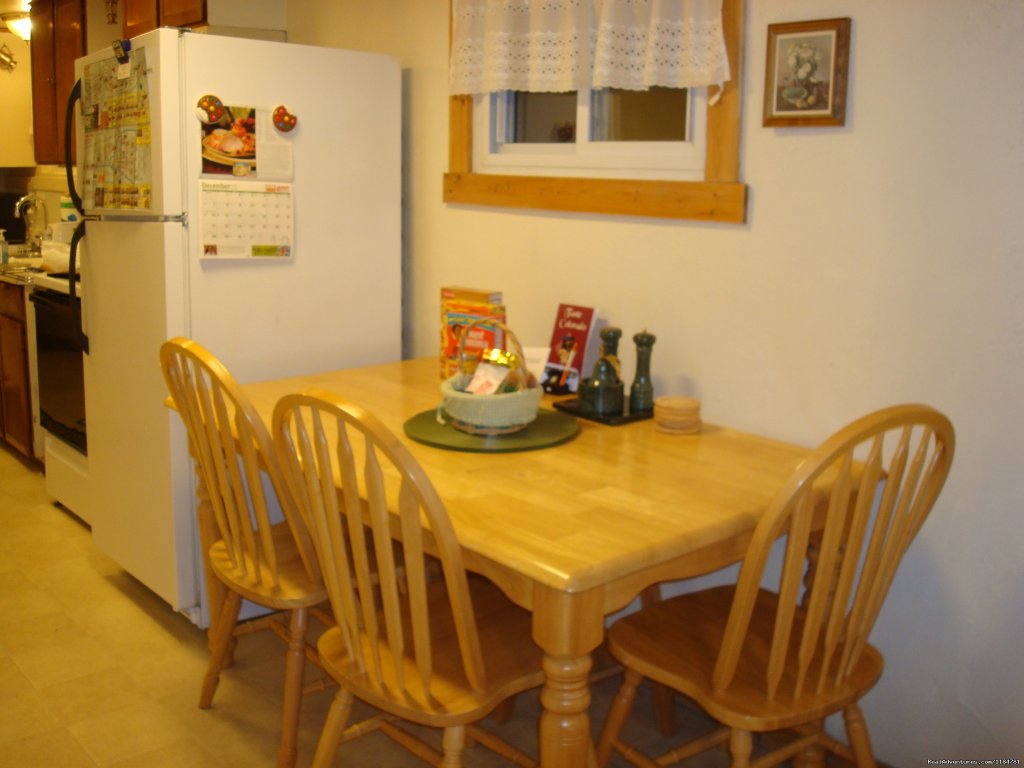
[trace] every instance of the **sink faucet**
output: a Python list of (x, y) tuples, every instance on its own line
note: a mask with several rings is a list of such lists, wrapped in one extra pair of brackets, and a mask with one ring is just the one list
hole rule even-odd
[[(47, 216), (46, 205), (41, 196), (34, 192), (30, 192), (17, 200), (14, 209), (14, 218), (21, 218), (24, 213), (26, 228), (26, 241), (29, 245), (31, 251), (35, 253), (41, 252), (41, 243), (43, 236), (39, 230), (46, 227)], [(42, 218), (38, 217), (37, 207), (42, 208)]]

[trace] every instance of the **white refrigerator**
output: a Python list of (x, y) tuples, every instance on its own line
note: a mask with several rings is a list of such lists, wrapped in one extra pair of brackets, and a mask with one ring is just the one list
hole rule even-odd
[(396, 61), (381, 55), (161, 29), (75, 62), (82, 92), (77, 117), (77, 188), (72, 194), (85, 213), (84, 235), (74, 258), (80, 263), (90, 518), (95, 546), (200, 626), (208, 622), (195, 514), (195, 478), (179, 416), (168, 408), (157, 353), (163, 341), (178, 334), (195, 339), (216, 354), (241, 382), (396, 360), (401, 356), (401, 79)]

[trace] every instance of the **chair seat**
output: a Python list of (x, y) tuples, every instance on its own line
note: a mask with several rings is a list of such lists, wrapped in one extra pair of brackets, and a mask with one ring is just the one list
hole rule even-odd
[(276, 610), (285, 610), (316, 605), (327, 601), (326, 587), (314, 586), (310, 580), (287, 522), (281, 522), (270, 527), (278, 562), (278, 584), (274, 585), (266, 568), (258, 575), (251, 559), (247, 556), (243, 567), (232, 562), (225, 542), (221, 539), (210, 548), (209, 556), (211, 565), (218, 578), (246, 599)]
[[(812, 664), (804, 694), (794, 698), (795, 679), (792, 674), (784, 674), (776, 699), (768, 702), (764, 695), (764, 681), (778, 601), (776, 594), (762, 589), (758, 592), (747, 640), (735, 678), (726, 691), (714, 691), (712, 677), (735, 592), (735, 586), (724, 586), (675, 597), (646, 607), (643, 611), (623, 617), (610, 628), (608, 636), (609, 648), (615, 657), (648, 678), (671, 687), (692, 698), (715, 719), (728, 726), (760, 732), (782, 729), (824, 717), (855, 701), (875, 684), (883, 670), (883, 657), (873, 646), (868, 645), (847, 681), (839, 687), (826, 686), (820, 693), (815, 691), (820, 663)], [(799, 637), (799, 619), (793, 635)], [(786, 665), (790, 673), (795, 665)]]
[[(324, 669), (358, 697), (374, 706), (413, 722), (432, 727), (446, 727), (474, 722), (485, 716), (506, 698), (542, 684), (544, 677), (541, 666), (542, 652), (531, 638), (531, 618), (528, 612), (512, 603), (496, 586), (483, 578), (471, 577), (469, 581), (471, 597), (480, 632), (480, 645), (485, 651), (486, 690), (474, 692), (465, 679), (447, 594), (441, 581), (430, 584), (428, 600), (435, 663), (430, 697), (425, 694), (411, 649), (407, 648), (402, 664), (406, 690), (395, 684), (394, 665), (383, 663), (385, 677), (379, 686), (360, 670), (347, 652), (341, 628), (328, 629), (318, 640), (318, 650)], [(368, 643), (363, 641), (364, 654), (372, 652)]]

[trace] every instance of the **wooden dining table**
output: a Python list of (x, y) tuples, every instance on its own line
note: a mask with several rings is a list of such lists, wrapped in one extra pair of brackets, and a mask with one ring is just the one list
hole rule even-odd
[[(407, 420), (437, 408), (441, 398), (439, 359), (426, 358), (248, 384), (242, 388), (269, 425), (275, 402), (287, 393), (318, 389), (335, 392), (370, 410), (407, 444), (444, 499), (469, 567), (493, 580), (518, 604), (532, 612), (533, 639), (544, 651), (545, 684), (541, 694), (540, 763), (547, 768), (571, 768), (595, 765), (589, 710), (588, 680), (594, 651), (602, 644), (607, 616), (627, 606), (651, 585), (709, 573), (741, 559), (756, 521), (781, 485), (809, 449), (707, 422), (696, 435), (665, 434), (649, 419), (613, 426), (580, 419), (578, 434), (567, 442), (534, 450), (503, 452), (450, 450), (409, 439), (403, 432)], [(540, 407), (551, 408), (547, 396)]]

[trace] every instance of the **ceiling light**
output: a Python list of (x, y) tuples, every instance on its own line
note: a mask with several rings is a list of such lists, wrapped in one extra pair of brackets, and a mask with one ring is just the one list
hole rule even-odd
[(23, 40), (28, 41), (31, 35), (31, 20), (29, 14), (25, 13), (12, 13), (8, 14), (3, 14), (0, 18), (6, 26), (8, 30), (16, 35)]

